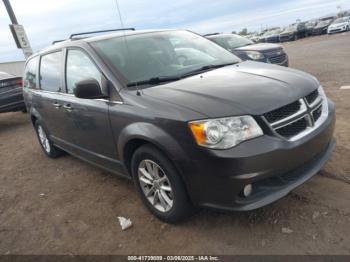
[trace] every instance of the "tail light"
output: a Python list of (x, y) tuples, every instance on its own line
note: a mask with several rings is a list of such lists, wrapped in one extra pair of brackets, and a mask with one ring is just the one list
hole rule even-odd
[(19, 86), (23, 87), (23, 79), (18, 79), (17, 81), (16, 79), (16, 84)]

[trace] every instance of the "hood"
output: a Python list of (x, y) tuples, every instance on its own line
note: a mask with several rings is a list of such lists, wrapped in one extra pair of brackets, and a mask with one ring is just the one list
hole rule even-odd
[(288, 29), (284, 31), (279, 35), (289, 35), (293, 34), (297, 32), (297, 30), (289, 29)]
[(268, 38), (272, 38), (279, 37), (279, 33), (277, 34), (273, 34), (266, 37), (268, 40)]
[(267, 112), (295, 101), (300, 98), (305, 96), (317, 88), (319, 84), (315, 78), (306, 73), (288, 68), (256, 62), (247, 61), (242, 63), (218, 69), (170, 83), (147, 88), (143, 90), (144, 95), (149, 96), (191, 109), (201, 113), (209, 117), (219, 117), (239, 115), (261, 115)]
[(261, 43), (259, 44), (254, 44), (237, 48), (234, 50), (245, 51), (268, 51), (272, 50), (281, 49), (282, 47), (282, 46), (278, 44)]
[(325, 23), (327, 24), (319, 24), (314, 27), (316, 29), (328, 27), (330, 23)]

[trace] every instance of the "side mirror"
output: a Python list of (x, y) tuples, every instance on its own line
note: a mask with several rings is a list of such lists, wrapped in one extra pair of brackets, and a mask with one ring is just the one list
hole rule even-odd
[(103, 94), (101, 87), (97, 80), (92, 78), (91, 78), (84, 80), (80, 81), (75, 84), (74, 95), (79, 98), (88, 99), (93, 99), (104, 98), (109, 97), (105, 94)]

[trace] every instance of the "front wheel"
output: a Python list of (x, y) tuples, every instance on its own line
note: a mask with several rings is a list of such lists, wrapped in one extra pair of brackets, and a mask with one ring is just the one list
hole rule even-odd
[(42, 125), (39, 121), (36, 121), (34, 125), (38, 138), (40, 144), (44, 152), (48, 157), (52, 158), (56, 158), (64, 153), (62, 150), (54, 146), (47, 133)]
[(193, 213), (194, 209), (189, 199), (182, 180), (173, 165), (163, 153), (151, 145), (144, 145), (135, 152), (132, 159), (132, 174), (137, 188), (144, 203), (153, 214), (161, 220), (170, 223), (174, 223), (179, 222), (190, 216)]

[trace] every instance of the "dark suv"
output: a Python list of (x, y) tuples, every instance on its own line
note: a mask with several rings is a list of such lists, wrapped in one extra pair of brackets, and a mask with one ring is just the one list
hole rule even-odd
[(26, 104), (43, 150), (51, 158), (57, 157), (64, 151), (111, 172), (133, 179), (144, 203), (157, 217), (168, 222), (176, 222), (187, 217), (197, 207), (206, 207), (224, 210), (251, 210), (264, 206), (281, 198), (316, 174), (329, 158), (335, 145), (333, 134), (335, 119), (334, 105), (326, 96), (317, 79), (303, 72), (273, 65), (248, 61), (243, 62), (237, 57), (209, 40), (191, 32), (178, 30), (128, 31), (83, 38), (74, 38), (55, 44), (30, 58), (26, 64), (24, 90)]
[(283, 32), (281, 32), (279, 37), (280, 41), (280, 42), (293, 41), (297, 40), (300, 38), (305, 37), (307, 36), (307, 32), (306, 23), (298, 23), (290, 25), (289, 26), (285, 28)]
[(0, 73), (0, 113), (15, 111), (21, 111), (25, 112), (25, 106), (23, 96), (22, 83), (22, 79), (21, 77), (17, 77), (7, 73), (1, 72)]
[(326, 34), (327, 32), (328, 27), (331, 25), (334, 20), (333, 18), (327, 18), (329, 19), (324, 19), (320, 20), (314, 28), (313, 27), (312, 35), (319, 35)]
[(247, 38), (234, 34), (211, 34), (209, 35), (205, 35), (208, 39), (216, 43), (234, 54), (243, 60), (252, 60), (258, 62), (262, 62), (275, 64), (283, 66), (288, 66), (289, 62), (288, 56), (282, 46), (278, 44), (265, 43), (261, 43), (257, 44)]

